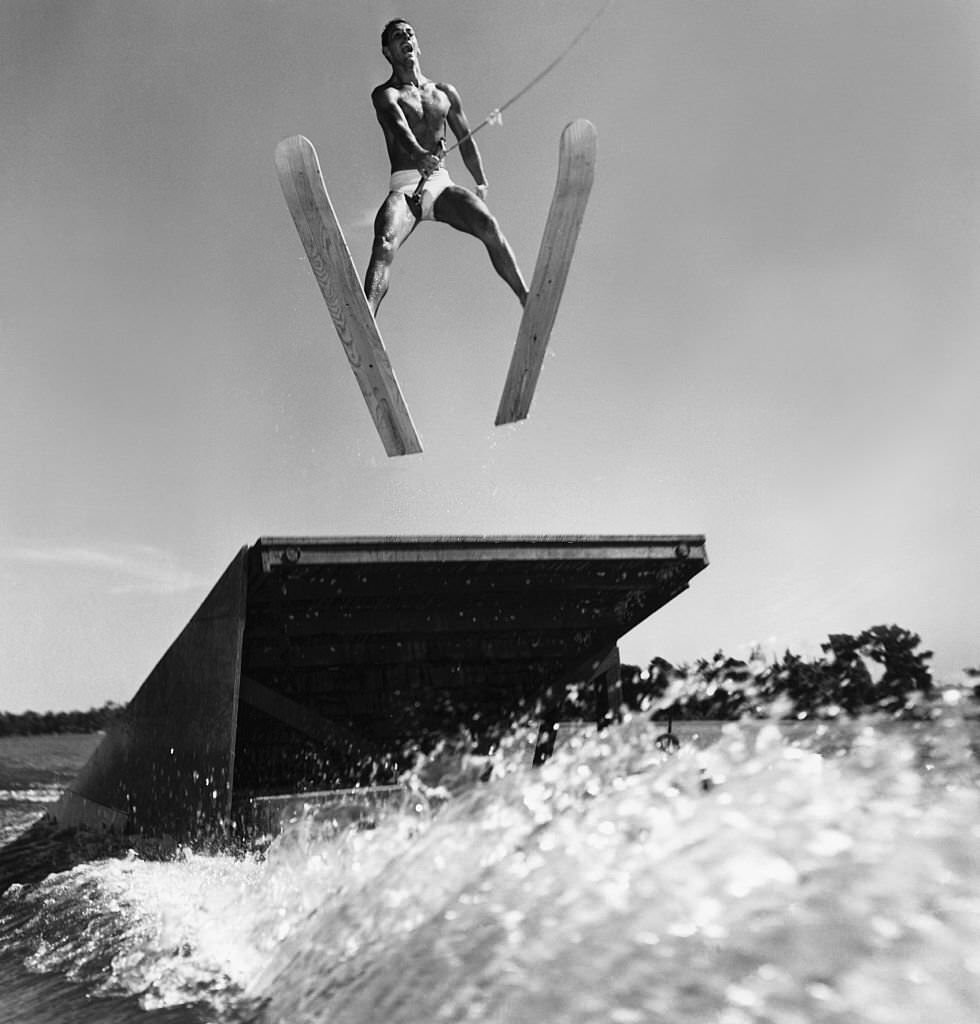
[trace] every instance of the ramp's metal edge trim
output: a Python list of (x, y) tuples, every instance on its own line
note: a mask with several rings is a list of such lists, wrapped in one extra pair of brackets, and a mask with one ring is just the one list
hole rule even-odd
[(234, 672), (230, 735), (231, 739), (228, 755), (228, 782), (224, 802), (224, 816), (226, 820), (231, 820), (233, 805), (239, 705), (241, 697), (241, 681), (244, 646), (245, 618), (247, 614), (249, 582), (249, 564), (250, 549), (248, 545), (242, 545), (229, 565), (239, 565), (239, 598), (242, 611), (237, 624), (237, 641), (234, 659)]
[(687, 534), (540, 534), (481, 534), (355, 535), (351, 536), (299, 535), (289, 536), (277, 535), (259, 536), (255, 546), (281, 546), (291, 544), (307, 544), (342, 547), (363, 546), (387, 546), (450, 545), (466, 544), (474, 546), (521, 545), (533, 548), (542, 544), (569, 544), (615, 546), (642, 544), (647, 545), (673, 545), (679, 542), (685, 542), (703, 545), (706, 537), (701, 533)]
[(603, 561), (608, 559), (677, 560), (708, 565), (704, 535), (642, 536), (492, 536), (334, 537), (262, 537), (252, 548), (259, 555), (264, 571), (281, 564), (410, 563), (437, 563), (496, 561)]

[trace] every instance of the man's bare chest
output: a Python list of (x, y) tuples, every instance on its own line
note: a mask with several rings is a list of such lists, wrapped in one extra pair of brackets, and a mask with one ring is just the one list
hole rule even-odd
[(399, 90), (399, 104), (410, 124), (424, 123), (434, 126), (441, 124), (449, 113), (450, 103), (447, 95), (432, 82), (422, 86), (406, 86)]

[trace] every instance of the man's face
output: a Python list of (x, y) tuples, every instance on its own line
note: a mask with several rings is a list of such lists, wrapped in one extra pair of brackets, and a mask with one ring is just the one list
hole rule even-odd
[(419, 55), (420, 51), (413, 27), (406, 22), (399, 22), (390, 29), (388, 35), (388, 42), (386, 48), (388, 59), (394, 62), (401, 62), (410, 57)]

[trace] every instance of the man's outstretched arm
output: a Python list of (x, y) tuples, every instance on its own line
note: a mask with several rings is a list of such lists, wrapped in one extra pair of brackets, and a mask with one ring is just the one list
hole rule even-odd
[(469, 130), (468, 120), (462, 108), (459, 94), (452, 85), (442, 84), (442, 88), (450, 100), (450, 110), (446, 119), (456, 139), (460, 140), (459, 151), (464, 164), (475, 182), (477, 193), (481, 199), (485, 197), (488, 187), (480, 153), (473, 138), (468, 136)]

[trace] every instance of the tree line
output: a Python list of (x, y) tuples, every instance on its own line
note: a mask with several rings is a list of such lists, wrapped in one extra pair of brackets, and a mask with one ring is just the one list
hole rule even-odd
[(59, 733), (78, 733), (82, 734), (102, 731), (118, 719), (124, 710), (123, 706), (113, 702), (108, 702), (99, 708), (92, 708), (86, 711), (48, 712), (41, 713), (30, 710), (20, 714), (0, 712), (0, 736), (25, 735), (35, 735)]
[[(940, 694), (929, 667), (933, 652), (921, 649), (921, 637), (895, 624), (873, 626), (857, 634), (831, 634), (821, 646), (821, 654), (809, 660), (789, 651), (772, 661), (757, 653), (747, 659), (732, 658), (719, 651), (710, 658), (702, 658), (690, 665), (675, 666), (663, 659), (655, 658), (645, 667), (622, 665), (621, 680), (624, 703), (633, 710), (650, 709), (655, 718), (735, 720), (742, 717), (819, 718), (824, 719), (878, 712), (901, 718), (927, 716)], [(967, 677), (978, 680), (970, 695), (980, 701), (980, 669), (965, 669)]]

